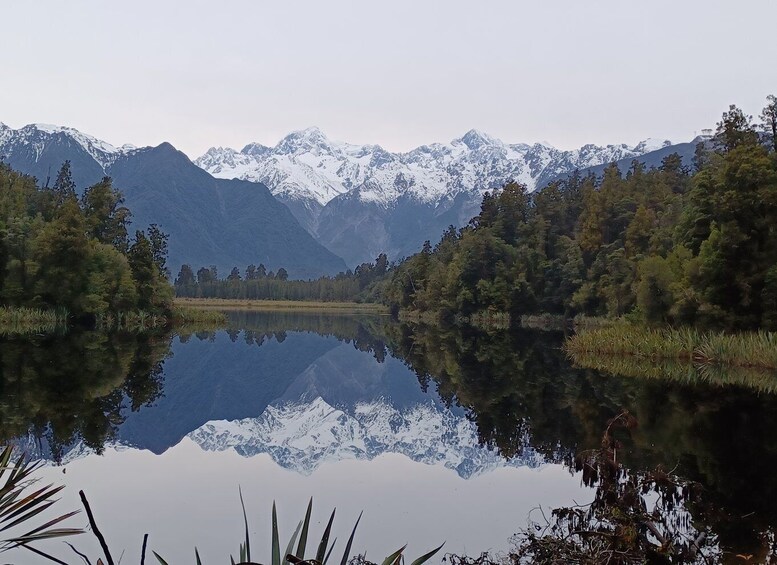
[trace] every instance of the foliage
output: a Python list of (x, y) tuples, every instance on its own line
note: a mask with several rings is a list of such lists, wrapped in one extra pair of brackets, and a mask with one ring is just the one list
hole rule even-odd
[[(285, 547), (285, 551), (281, 554), (281, 547), (277, 516), (276, 506), (273, 502), (271, 519), (272, 527), (270, 545), (270, 558), (267, 562), (273, 565), (326, 565), (334, 549), (336, 538), (330, 543), (330, 537), (337, 509), (333, 510), (324, 529), (320, 540), (316, 547), (315, 556), (310, 556), (308, 549), (308, 539), (310, 527), (313, 502), (312, 497), (308, 504), (304, 518), (300, 521)], [(240, 543), (237, 554), (237, 558), (230, 556), (231, 563), (239, 565), (249, 565), (252, 561), (252, 556), (248, 520), (241, 492), (240, 497), (245, 527), (244, 541)], [(362, 516), (361, 512), (355, 523), (345, 547), (341, 560), (339, 565), (347, 565), (351, 560), (351, 551), (355, 534)], [(383, 560), (382, 565), (401, 565), (404, 561), (405, 545)], [(412, 565), (421, 565), (430, 559), (442, 548), (444, 544), (412, 561)], [(198, 551), (195, 547), (195, 557), (197, 565), (202, 565)], [(168, 563), (154, 551), (155, 556), (161, 565)]]
[(57, 501), (54, 496), (62, 490), (63, 486), (55, 487), (51, 484), (42, 487), (34, 486), (39, 481), (33, 477), (34, 472), (41, 466), (41, 461), (31, 462), (23, 455), (14, 459), (13, 447), (7, 444), (0, 453), (0, 481), (4, 481), (0, 487), (0, 521), (5, 536), (11, 536), (0, 540), (0, 553), (21, 548), (28, 550), (53, 562), (64, 563), (35, 547), (36, 542), (81, 534), (83, 530), (76, 528), (55, 527), (75, 515), (79, 511), (70, 512), (48, 520), (42, 524), (33, 526), (28, 523), (53, 506)]
[(634, 473), (627, 470), (618, 457), (622, 444), (614, 435), (617, 428), (629, 429), (636, 426), (636, 420), (626, 411), (609, 421), (599, 449), (579, 454), (575, 461), (575, 469), (582, 472), (583, 483), (596, 488), (594, 499), (589, 505), (556, 508), (544, 524), (536, 523), (516, 536), (517, 544), (511, 556), (511, 562), (550, 564), (573, 563), (589, 564), (608, 563), (619, 565), (646, 563), (706, 563), (717, 554), (710, 531), (697, 529), (687, 509), (699, 498), (699, 486), (682, 480), (660, 467), (645, 473)]
[(36, 308), (66, 312), (77, 320), (91, 319), (113, 312), (143, 309), (155, 314), (165, 314), (170, 308), (171, 292), (164, 275), (164, 255), (166, 251), (166, 236), (155, 226), (150, 227), (150, 240), (143, 231), (137, 231), (131, 242), (126, 232), (131, 212), (123, 205), (123, 199), (108, 177), (85, 189), (80, 200), (76, 194), (76, 187), (71, 177), (69, 161), (64, 163), (52, 188), (38, 187), (34, 178), (17, 173), (0, 162), (0, 298), (5, 306), (16, 308)]
[[(625, 175), (614, 163), (605, 169), (602, 178), (574, 174), (530, 195), (520, 184), (510, 183), (498, 191), (485, 193), (479, 214), (461, 231), (450, 227), (436, 246), (429, 245), (394, 268), (380, 288), (382, 299), (394, 312), (436, 312), (442, 320), (470, 320), (474, 314), (505, 312), (516, 326), (522, 316), (544, 313), (570, 318), (576, 315), (617, 317), (626, 316), (652, 324), (690, 325), (724, 329), (773, 328), (777, 317), (777, 229), (777, 154), (769, 136), (759, 136), (749, 117), (733, 106), (723, 116), (714, 139), (700, 146), (696, 170), (692, 175), (677, 154), (665, 156), (660, 167), (649, 170), (635, 160)], [(773, 96), (763, 114), (764, 128), (772, 131)]]

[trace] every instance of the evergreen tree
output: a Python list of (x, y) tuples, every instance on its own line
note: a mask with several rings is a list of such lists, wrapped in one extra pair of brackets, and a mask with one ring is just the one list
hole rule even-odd
[(771, 139), (772, 149), (773, 151), (777, 152), (777, 97), (770, 95), (767, 98), (767, 104), (762, 111), (760, 117), (762, 121), (762, 127), (767, 136)]

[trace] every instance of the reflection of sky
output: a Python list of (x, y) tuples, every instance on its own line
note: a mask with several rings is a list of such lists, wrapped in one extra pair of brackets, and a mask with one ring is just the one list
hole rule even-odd
[[(377, 561), (407, 542), (409, 555), (415, 557), (446, 540), (446, 551), (478, 553), (487, 549), (507, 549), (509, 537), (525, 524), (530, 510), (541, 504), (545, 509), (590, 500), (590, 493), (580, 486), (580, 480), (559, 465), (545, 465), (538, 468), (502, 468), (465, 481), (453, 471), (442, 467), (416, 463), (401, 455), (387, 454), (370, 461), (348, 460), (324, 464), (307, 477), (281, 468), (266, 455), (244, 458), (233, 451), (206, 452), (187, 439), (160, 456), (134, 449), (119, 451), (108, 449), (103, 457), (91, 456), (68, 463), (65, 476), (59, 468), (49, 467), (42, 471), (45, 479), (67, 483), (60, 510), (79, 507), (77, 492), (85, 489), (100, 526), (117, 556), (126, 548), (123, 563), (138, 563), (143, 533), (150, 533), (150, 547), (175, 562), (193, 561), (194, 545), (198, 547), (205, 563), (225, 563), (230, 550), (234, 553), (241, 539), (243, 526), (237, 487), (242, 486), (248, 512), (255, 561), (269, 562), (270, 511), (273, 500), (277, 501), (281, 537), (287, 538), (303, 515), (309, 497), (314, 495), (314, 522), (310, 540), (320, 535), (331, 508), (337, 506), (336, 534), (340, 550), (360, 510), (365, 511), (354, 545), (355, 551), (369, 550), (367, 557)], [(91, 534), (78, 538), (78, 547), (97, 557), (99, 550)], [(29, 561), (14, 561), (20, 565), (38, 563), (31, 554)], [(74, 522), (87, 522), (81, 514)]]

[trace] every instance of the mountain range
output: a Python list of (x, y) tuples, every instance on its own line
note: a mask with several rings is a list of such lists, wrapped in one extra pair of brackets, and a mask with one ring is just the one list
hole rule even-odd
[(624, 144), (603, 146), (587, 145), (572, 151), (559, 150), (546, 143), (509, 144), (474, 129), (449, 142), (425, 145), (404, 153), (392, 153), (377, 145), (356, 145), (331, 140), (316, 127), (291, 133), (272, 148), (252, 142), (240, 150), (217, 147), (211, 148), (194, 162), (216, 177), (249, 180), (264, 183), (277, 198), (286, 204), (304, 227), (329, 249), (345, 259), (350, 266), (373, 259), (383, 251), (394, 259), (417, 252), (426, 239), (435, 242), (448, 225), (463, 226), (478, 212), (484, 192), (499, 188), (510, 181), (522, 182), (531, 191), (572, 172), (621, 161), (626, 167), (635, 158), (642, 158), (657, 152), (671, 152), (676, 149), (688, 160), (693, 154), (693, 143), (679, 148), (669, 140), (648, 139), (634, 146)]
[(427, 239), (434, 243), (449, 225), (460, 227), (478, 212), (483, 193), (515, 179), (533, 190), (576, 170), (600, 172), (607, 163), (616, 162), (625, 170), (633, 158), (655, 167), (666, 154), (677, 152), (689, 164), (696, 143), (673, 144), (669, 141), (648, 139), (636, 145), (586, 146), (567, 152), (545, 144), (508, 144), (474, 129), (448, 143), (433, 143), (402, 153), (392, 153), (376, 145), (355, 145), (331, 140), (316, 127), (291, 133), (272, 148), (254, 142), (239, 150), (213, 147), (193, 162), (167, 142), (155, 147), (114, 146), (72, 128), (35, 124), (15, 129), (0, 123), (0, 159), (45, 183), (55, 176), (63, 161), (70, 160), (75, 182), (82, 189), (109, 175), (125, 196), (137, 229), (154, 222), (170, 235), (169, 262), (173, 276), (184, 262), (194, 267), (216, 265), (222, 274), (235, 266), (264, 263), (269, 270), (285, 267), (292, 277), (304, 278), (339, 272), (385, 253), (393, 260), (415, 253)]

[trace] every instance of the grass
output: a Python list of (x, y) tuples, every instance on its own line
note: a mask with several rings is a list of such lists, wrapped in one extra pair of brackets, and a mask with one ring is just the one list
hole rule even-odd
[(2, 306), (0, 309), (0, 334), (9, 335), (20, 335), (36, 333), (50, 333), (67, 326), (67, 313), (50, 310), (20, 307), (10, 307)]
[(175, 298), (175, 307), (188, 307), (202, 309), (235, 310), (286, 310), (335, 311), (344, 313), (357, 312), (365, 312), (382, 314), (387, 312), (385, 306), (374, 303), (334, 302), (298, 301), (274, 300), (219, 299), (200, 298)]
[(621, 323), (616, 325), (581, 331), (568, 339), (565, 345), (566, 350), (574, 359), (595, 356), (632, 356), (655, 361), (672, 359), (689, 362), (695, 365), (717, 365), (777, 370), (777, 333), (757, 332), (732, 334), (703, 332), (693, 329), (651, 329)]
[(227, 318), (224, 313), (214, 309), (196, 308), (176, 304), (173, 310), (172, 321), (174, 326), (188, 324), (210, 324), (221, 327), (227, 324)]

